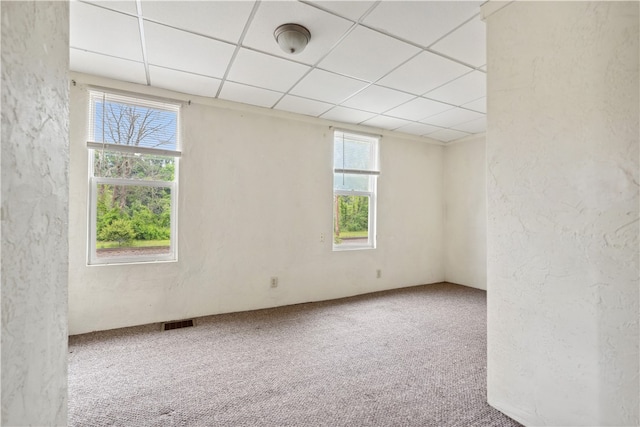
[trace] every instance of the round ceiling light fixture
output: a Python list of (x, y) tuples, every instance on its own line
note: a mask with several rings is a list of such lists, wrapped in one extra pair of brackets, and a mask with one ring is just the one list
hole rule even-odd
[(303, 26), (296, 24), (288, 23), (290, 24), (284, 24), (276, 28), (274, 35), (276, 41), (282, 50), (291, 54), (298, 54), (303, 51), (310, 40), (311, 36), (310, 32)]

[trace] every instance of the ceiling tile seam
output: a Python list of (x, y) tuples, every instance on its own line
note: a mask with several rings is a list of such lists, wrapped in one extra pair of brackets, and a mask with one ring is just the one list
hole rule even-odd
[[(411, 121), (409, 124), (418, 124), (426, 125), (437, 128), (436, 130), (419, 135), (422, 136), (426, 136), (444, 130), (452, 130), (458, 132), (465, 133), (468, 135), (475, 135), (476, 133), (455, 129), (455, 126), (459, 126), (479, 119), (481, 118), (478, 118), (462, 122), (449, 126), (442, 126), (434, 124), (423, 122), (417, 122), (405, 119), (401, 120)], [(380, 114), (357, 124), (366, 126), (366, 122), (374, 119), (384, 115)], [(408, 124), (404, 124), (397, 127), (389, 128), (389, 130), (396, 131), (401, 128), (408, 125)], [(398, 118), (391, 116), (385, 116), (383, 117)]]
[[(338, 106), (361, 112), (376, 115), (356, 124), (363, 123), (376, 117), (383, 116), (405, 120), (414, 124), (426, 124), (421, 120), (424, 120), (452, 109), (459, 108), (469, 111), (484, 114), (486, 113), (468, 108), (461, 105), (451, 104), (448, 102), (422, 96), (417, 96), (412, 93), (387, 87), (382, 85), (375, 85), (377, 86), (393, 90), (413, 96), (411, 99), (386, 110), (380, 113), (342, 105), (338, 103), (330, 102), (307, 96), (289, 94), (292, 96), (312, 101), (324, 103), (333, 104), (333, 106), (316, 117), (319, 117)], [(450, 109), (420, 118), (416, 120), (411, 120), (387, 114), (390, 111), (418, 98), (424, 99), (440, 103), (451, 107)], [(280, 99), (286, 94), (280, 91), (233, 80), (227, 79), (228, 82), (257, 89), (265, 90), (271, 92), (278, 93), (283, 95)], [(151, 64), (152, 66), (214, 79), (221, 80), (218, 78), (198, 73), (189, 72), (168, 67)], [(322, 70), (339, 76), (348, 77), (341, 74), (329, 71)], [(360, 90), (345, 99), (345, 101), (360, 92)], [(473, 102), (485, 97), (480, 97), (465, 103)], [(362, 89), (363, 90), (373, 85), (373, 82)], [(128, 61), (143, 64), (141, 62), (125, 59)], [(443, 129), (447, 129), (447, 127), (432, 125)], [(101, 55), (105, 55), (99, 53), (88, 51)], [(119, 59), (124, 59), (117, 57), (113, 57)], [(367, 82), (362, 80), (358, 81)]]
[[(363, 113), (374, 114), (374, 116), (360, 122), (353, 123), (355, 124), (361, 124), (376, 117), (383, 116), (391, 118), (400, 119), (410, 123), (401, 124), (398, 128), (410, 124), (419, 124), (424, 125), (425, 123), (418, 120), (413, 120), (392, 116), (387, 116), (382, 113), (378, 113), (358, 108), (342, 106), (341, 107)], [(291, 96), (307, 100), (328, 104), (334, 104), (333, 106), (320, 114), (312, 117), (320, 117), (338, 106), (333, 103), (305, 96), (295, 95), (291, 95)], [(276, 93), (282, 93), (282, 92), (232, 80), (227, 80), (228, 82), (257, 89), (265, 90)], [(449, 129), (442, 126), (429, 124), (431, 126), (438, 127), (438, 130)], [(451, 110), (457, 107), (450, 104), (446, 104), (452, 106)], [(468, 111), (477, 112), (472, 110)], [(431, 115), (427, 117), (433, 117)], [(266, 108), (272, 108), (268, 107), (263, 107)]]
[(436, 44), (444, 39), (468, 23), (479, 17), (480, 13), (479, 11), (478, 13), (474, 15), (465, 21), (448, 32), (427, 46), (427, 48), (431, 48)]
[[(414, 98), (404, 102), (393, 108), (403, 105), (414, 100), (418, 98), (423, 98), (428, 99), (424, 95), (436, 89), (430, 89), (426, 92), (422, 94), (418, 94), (406, 91), (402, 89), (397, 89), (383, 84), (379, 84), (379, 81), (377, 81), (376, 86), (402, 93), (413, 96)], [(441, 101), (432, 99), (431, 100), (449, 105), (454, 105), (445, 101)], [(444, 84), (445, 85), (457, 79), (456, 78)], [(438, 88), (442, 86), (441, 84)], [(468, 101), (471, 102), (473, 101)]]
[(169, 67), (152, 63), (149, 63), (149, 65), (154, 67), (177, 72), (187, 74), (194, 76), (204, 77), (207, 78), (216, 80), (221, 82), (221, 78), (196, 72), (188, 71), (171, 67)]
[(133, 14), (125, 11), (113, 9), (104, 5), (94, 3), (84, 0), (75, 0), (79, 3), (95, 7), (120, 14), (135, 18), (139, 18), (137, 14)]
[[(415, 93), (407, 92), (403, 90), (393, 88), (378, 84), (380, 81), (407, 63), (422, 53), (422, 51), (417, 52), (417, 53), (401, 63), (366, 87), (359, 91), (355, 93), (346, 99), (342, 101), (337, 105), (343, 106), (342, 104), (352, 97), (357, 95), (360, 92), (374, 85), (380, 87), (400, 92), (414, 97), (393, 107), (392, 107), (380, 113), (375, 113), (373, 114), (383, 115), (387, 112), (399, 107), (405, 104), (413, 101), (417, 99), (422, 97), (423, 94), (416, 95)], [(447, 105), (453, 105), (446, 102), (439, 101), (433, 100)], [(430, 90), (424, 93), (428, 93)]]
[[(365, 25), (360, 22), (375, 8), (372, 6), (367, 13), (363, 14), (363, 15), (357, 24), (370, 29), (386, 36), (394, 38), (402, 42), (408, 43), (420, 49), (420, 51), (395, 67), (391, 70), (359, 91), (353, 94), (348, 98), (335, 105), (338, 106), (343, 106), (344, 102), (373, 85), (376, 85), (380, 87), (387, 87), (382, 85), (377, 85), (377, 83), (419, 55), (424, 51), (432, 53), (453, 61), (471, 69), (470, 71), (439, 86), (428, 91), (418, 95), (400, 90), (391, 88), (387, 88), (408, 94), (414, 96), (414, 98), (408, 100), (389, 109), (384, 112), (374, 114), (382, 115), (386, 112), (412, 101), (423, 96), (431, 91), (436, 89), (468, 74), (474, 71), (476, 67), (445, 55), (438, 52), (432, 51), (420, 45), (408, 41), (390, 34)], [(479, 15), (478, 13), (461, 24), (457, 28), (465, 24)], [(443, 103), (449, 105), (453, 105), (446, 102)], [(437, 102), (442, 102), (442, 101), (433, 100)], [(378, 1), (374, 6), (380, 2)]]
[[(315, 69), (318, 69), (318, 65), (358, 27), (363, 19), (365, 19), (377, 6), (381, 0), (378, 0), (363, 13), (357, 21), (354, 21), (338, 14), (326, 11), (322, 8), (316, 6), (316, 5), (305, 2), (300, 2), (300, 3), (317, 8), (319, 10), (321, 10), (347, 20), (353, 23), (333, 45), (321, 56), (301, 78), (292, 85), (282, 97), (275, 102), (271, 108), (275, 108), (297, 85)], [(351, 97), (373, 84), (371, 83), (364, 87), (359, 91), (351, 95)], [(328, 109), (325, 113), (329, 111), (339, 104), (334, 103), (334, 107)], [(346, 99), (342, 101), (343, 103)]]
[(484, 98), (486, 98), (486, 94), (485, 96), (482, 96), (467, 102), (465, 104), (461, 104), (461, 106), (460, 107), (468, 109), (472, 111), (480, 112), (481, 113), (485, 114), (487, 113), (483, 111), (473, 110), (471, 108), (465, 107), (463, 106), (474, 102), (475, 102)]
[[(430, 98), (427, 97), (428, 94), (444, 86), (462, 78), (476, 71), (477, 70), (472, 70), (455, 78), (454, 79), (435, 87), (420, 95), (422, 97), (433, 100), (437, 101), (437, 100)], [(468, 101), (464, 103), (471, 102), (473, 101)], [(486, 95), (486, 90), (485, 92), (485, 97)], [(437, 102), (441, 102), (443, 101), (439, 101)], [(482, 97), (477, 98), (478, 99)]]
[(131, 59), (100, 52), (95, 51), (88, 49), (73, 46), (69, 46), (71, 50), (72, 49), (85, 52), (103, 56), (107, 57), (121, 60), (135, 63), (143, 65), (145, 64), (141, 61), (139, 61)]
[[(458, 123), (448, 126), (439, 126), (438, 127), (442, 128), (441, 130), (443, 129), (452, 130), (469, 133), (471, 134), (471, 132), (458, 130), (459, 129), (455, 129), (455, 126), (457, 126), (465, 124), (475, 120), (478, 120), (476, 119)], [(424, 123), (432, 126), (437, 126), (433, 124), (428, 123)]]
[[(406, 124), (402, 124), (402, 125), (394, 127), (389, 128), (385, 128), (392, 131), (399, 131), (397, 130), (403, 127), (408, 125)], [(376, 117), (372, 118), (367, 120), (367, 121), (375, 119)], [(362, 125), (366, 125), (366, 120), (365, 122), (361, 122), (365, 124)], [(388, 117), (387, 115), (386, 117)], [(370, 124), (369, 126), (371, 126)], [(422, 137), (422, 134), (421, 135)]]
[[(386, 110), (381, 113), (373, 113), (378, 115), (372, 118), (374, 118), (384, 114), (392, 109), (397, 108), (407, 103), (415, 100), (422, 97), (422, 95), (416, 95), (415, 93), (405, 92), (407, 91), (386, 87), (387, 86), (376, 84), (386, 77), (422, 53), (422, 51), (419, 51), (380, 77), (372, 83), (361, 90), (355, 93), (337, 105), (344, 107), (343, 103), (347, 101), (351, 98), (355, 96), (360, 92), (374, 85), (379, 87), (383, 87), (392, 90), (397, 91), (414, 97), (410, 99)], [(451, 104), (444, 102), (444, 104), (451, 105)], [(435, 102), (441, 102), (440, 100)], [(371, 118), (367, 120), (371, 120)], [(359, 124), (364, 122), (360, 122)]]
[[(253, 84), (247, 83), (242, 82), (231, 79), (227, 79), (226, 82), (227, 82), (244, 86), (250, 87), (255, 89), (259, 89), (263, 90), (280, 94), (284, 93), (283, 92), (278, 90), (271, 89), (261, 86), (257, 86)], [(266, 108), (271, 108), (269, 107), (263, 107)]]
[(213, 36), (182, 28), (159, 21), (158, 20), (146, 17), (143, 14), (142, 19), (148, 22), (159, 25), (164, 27), (183, 32), (189, 34), (194, 35), (218, 42), (234, 46), (238, 43), (236, 43), (223, 39)]
[(219, 97), (232, 67), (233, 65), (247, 33), (260, 4), (260, 0), (256, 0), (254, 4), (240, 36), (237, 42), (233, 53), (230, 59), (220, 84), (215, 95), (215, 99)]
[[(427, 46), (421, 45), (417, 43), (412, 41), (396, 35), (369, 25), (368, 24), (360, 23), (361, 26), (368, 29), (401, 42), (411, 45), (422, 50), (423, 51), (437, 55), (444, 58), (455, 62), (461, 65), (474, 69), (483, 66), (484, 64), (479, 66), (473, 65), (460, 60), (433, 49), (431, 47), (435, 42), (432, 43)], [(464, 23), (459, 25), (456, 29), (465, 24)], [(465, 23), (473, 19), (473, 17), (466, 21)], [(446, 36), (444, 36), (437, 39), (440, 40)], [(451, 30), (448, 34), (456, 30)], [(473, 16), (479, 16), (479, 13)]]
[[(462, 125), (474, 120), (478, 120), (477, 119), (473, 119), (473, 120), (463, 122), (454, 124), (453, 125), (445, 126), (438, 125), (426, 122), (421, 122), (421, 124), (425, 124), (431, 126), (437, 127), (441, 128), (437, 131), (442, 130), (453, 130), (463, 132), (454, 128), (456, 126)], [(465, 133), (469, 133), (471, 132), (467, 132)]]
[(306, 77), (315, 69), (317, 69), (318, 64), (325, 58), (357, 27), (357, 24), (352, 24), (345, 32), (327, 52), (312, 65), (310, 67), (283, 95), (283, 96), (274, 103), (271, 108), (275, 108), (282, 100), (285, 96), (289, 95), (291, 90), (292, 90)]
[(316, 115), (312, 117), (321, 118), (321, 116), (330, 111), (336, 106), (334, 105), (332, 105), (332, 106), (325, 110), (321, 113), (317, 115)]
[[(318, 65), (311, 65), (307, 63), (281, 56), (255, 48), (244, 45), (242, 48), (254, 52), (266, 55), (276, 59), (287, 61), (296, 64), (312, 68), (308, 71), (319, 70), (339, 76), (359, 81), (370, 85), (375, 84), (378, 86), (414, 96), (423, 96), (423, 94), (418, 94), (376, 83), (378, 82), (392, 72), (421, 53), (421, 51), (412, 56), (400, 64), (389, 72), (378, 79), (374, 80), (367, 80), (363, 78), (354, 76), (325, 68)], [(469, 71), (443, 84), (447, 84), (475, 70), (471, 69)], [(470, 65), (465, 65), (469, 68), (473, 68)], [(436, 88), (430, 89), (428, 90), (430, 91)]]
[[(438, 128), (439, 129), (433, 130), (433, 131), (421, 134), (418, 135), (420, 136), (427, 136), (432, 134), (443, 130), (447, 130), (448, 129), (440, 126), (432, 125), (428, 125), (430, 126)], [(398, 127), (390, 129), (390, 130), (395, 131), (401, 132), (402, 131), (398, 130), (405, 126), (408, 126), (405, 124)], [(423, 124), (424, 126), (424, 123), (420, 123), (418, 124)]]
[[(353, 31), (359, 25), (388, 37), (394, 38), (399, 41), (407, 43), (421, 50), (410, 57), (379, 78), (355, 93), (339, 102), (333, 107), (341, 106), (345, 108), (350, 108), (342, 105), (347, 101), (361, 92), (374, 85), (397, 91), (413, 96), (414, 98), (410, 99), (405, 102), (409, 102), (423, 95), (422, 94), (418, 95), (406, 91), (388, 87), (381, 85), (377, 85), (377, 83), (393, 72), (419, 55), (423, 51), (427, 51), (424, 47), (420, 45), (369, 26), (363, 24), (363, 20), (377, 7), (381, 0), (378, 0), (359, 18), (355, 25), (350, 29), (349, 33)], [(319, 63), (340, 43), (341, 43), (346, 35), (338, 41), (327, 54), (317, 62), (314, 66), (315, 69), (319, 69), (325, 71), (329, 71), (319, 67), (318, 68)], [(430, 52), (432, 53), (461, 64), (473, 69), (474, 67), (443, 55), (438, 52)], [(352, 78), (351, 76), (342, 75), (342, 74), (333, 72), (336, 74)], [(292, 90), (302, 79), (296, 83), (290, 90)], [(374, 114), (380, 115), (384, 113), (371, 112)], [(395, 108), (405, 103), (403, 103), (392, 108)], [(310, 4), (314, 7), (318, 6)], [(303, 2), (305, 4), (309, 3)], [(319, 9), (323, 9), (318, 7)]]
[[(472, 135), (473, 133), (465, 131), (463, 131), (453, 128), (452, 126), (446, 127), (439, 126), (426, 123), (422, 123), (432, 126), (441, 128), (437, 130), (426, 134), (424, 135), (431, 135), (431, 134), (445, 130), (452, 130), (458, 132), (465, 133), (469, 135)], [(453, 126), (457, 126), (463, 124), (465, 123), (460, 123)]]
[[(352, 94), (335, 105), (336, 106), (341, 106), (347, 108), (351, 108), (343, 105), (343, 104), (360, 93), (374, 85), (379, 87), (383, 87), (385, 86), (375, 84), (405, 64), (413, 59), (421, 53), (420, 51), (418, 52), (399, 64), (395, 67), (377, 79), (371, 82), (371, 83)], [(388, 89), (400, 92), (415, 97), (405, 102), (408, 102), (420, 96), (419, 95), (401, 90), (386, 88)], [(382, 113), (372, 112), (371, 113), (380, 115)]]
[(362, 21), (380, 2), (380, 0), (377, 1), (366, 11), (356, 20), (353, 19), (340, 14), (340, 13), (333, 11), (322, 6), (314, 3), (308, 0), (298, 0), (298, 2), (311, 7), (332, 15), (336, 17), (344, 19), (349, 21), (352, 23), (357, 23)]
[(290, 62), (295, 64), (302, 65), (306, 67), (312, 67), (311, 63), (307, 63), (297, 60), (282, 56), (277, 55), (270, 52), (264, 51), (260, 49), (252, 47), (246, 45), (242, 45), (241, 48), (254, 52), (266, 55), (276, 59), (278, 59)]
[(143, 22), (142, 13), (141, 0), (136, 0), (136, 7), (138, 14), (137, 18), (140, 37), (141, 43), (142, 55), (145, 72), (147, 85), (151, 87), (151, 82), (150, 75), (148, 59), (146, 45), (146, 41)]
[[(456, 108), (472, 112), (486, 115), (486, 113), (476, 111), (460, 105), (455, 105), (440, 101), (429, 99), (429, 100), (445, 104), (452, 107), (446, 110), (417, 119), (416, 122), (421, 123), (425, 123), (422, 121), (427, 119), (446, 112), (456, 109)], [(388, 115), (387, 113), (392, 110), (401, 106), (402, 105), (406, 104), (406, 102), (395, 107), (389, 109), (379, 114), (384, 115), (388, 117), (401, 118), (396, 116)], [(469, 101), (472, 102), (474, 101)], [(403, 119), (406, 120), (408, 119)]]
[(456, 58), (435, 50), (431, 48), (423, 48), (424, 51), (441, 57), (449, 60), (461, 65), (465, 66), (474, 70), (478, 68), (483, 66), (485, 64), (477, 66), (463, 61)]

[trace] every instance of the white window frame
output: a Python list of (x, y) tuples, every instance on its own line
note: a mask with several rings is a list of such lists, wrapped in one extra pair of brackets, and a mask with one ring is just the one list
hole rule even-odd
[[(179, 160), (181, 156), (180, 146), (181, 142), (181, 104), (175, 101), (157, 100), (141, 96), (137, 94), (122, 93), (118, 91), (103, 90), (99, 88), (90, 90), (89, 97), (89, 115), (94, 111), (91, 105), (94, 95), (100, 93), (111, 95), (122, 96), (131, 100), (130, 104), (144, 108), (150, 105), (144, 105), (145, 102), (169, 105), (176, 113), (176, 150), (169, 150), (144, 147), (137, 147), (93, 141), (94, 129), (95, 124), (93, 118), (89, 117), (87, 148), (89, 159), (89, 182), (88, 231), (89, 235), (88, 244), (88, 265), (102, 265), (178, 261), (177, 232)], [(169, 188), (171, 193), (170, 230), (170, 253), (111, 257), (97, 256), (97, 207), (98, 185), (108, 185)], [(94, 175), (95, 167), (94, 163), (96, 151), (122, 152), (127, 153), (156, 155), (174, 158), (174, 181), (148, 180), (99, 177)], [(132, 100), (140, 100), (144, 103), (137, 104)]]
[(379, 167), (379, 150), (380, 136), (358, 132), (335, 129), (333, 135), (333, 150), (335, 150), (336, 139), (340, 134), (345, 135), (349, 135), (362, 138), (373, 144), (372, 163), (372, 169), (366, 170), (340, 168), (335, 165), (335, 159), (332, 154), (334, 165), (332, 181), (337, 173), (356, 175), (367, 175), (369, 179), (369, 191), (337, 189), (335, 187), (335, 183), (332, 183), (334, 204), (332, 206), (332, 227), (335, 227), (335, 200), (336, 196), (363, 196), (369, 198), (368, 217), (368, 234), (367, 242), (362, 244), (336, 244), (333, 238), (332, 249), (335, 251), (342, 251), (372, 249), (376, 249), (376, 221), (377, 199), (377, 178), (380, 174)]

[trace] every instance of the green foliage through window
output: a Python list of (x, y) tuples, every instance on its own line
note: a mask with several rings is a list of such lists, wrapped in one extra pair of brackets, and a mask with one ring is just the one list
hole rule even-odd
[(157, 254), (164, 254), (164, 259), (175, 259), (175, 247), (171, 241), (176, 238), (172, 234), (172, 214), (175, 210), (172, 192), (177, 187), (178, 139), (179, 105), (118, 94), (90, 91), (89, 134), (88, 146), (93, 150), (91, 157), (93, 165), (90, 171), (94, 204), (91, 208), (95, 225), (91, 231), (96, 243), (90, 253), (90, 262), (101, 262), (99, 258), (123, 257), (127, 260), (154, 255), (145, 259), (159, 259)]
[(334, 207), (335, 211), (334, 220), (334, 239), (335, 243), (341, 243), (343, 239), (359, 239), (368, 237), (369, 223), (369, 202), (370, 200), (368, 196), (358, 196), (336, 195), (334, 199)]
[[(170, 188), (164, 187), (136, 186), (128, 185), (124, 186), (105, 184), (98, 184), (96, 234), (98, 241), (118, 241), (121, 245), (136, 240), (166, 240), (171, 238), (171, 193)], [(114, 233), (115, 229), (120, 230), (121, 235), (129, 234), (123, 232), (125, 228), (132, 231), (129, 239), (117, 238), (118, 234)]]

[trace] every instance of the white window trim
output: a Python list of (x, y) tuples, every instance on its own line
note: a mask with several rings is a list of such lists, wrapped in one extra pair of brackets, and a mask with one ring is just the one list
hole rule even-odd
[(182, 152), (174, 150), (169, 150), (145, 147), (99, 142), (91, 141), (87, 141), (87, 146), (89, 149), (106, 150), (116, 152), (123, 152), (137, 154), (142, 154), (157, 155), (169, 157), (181, 157)]
[[(89, 224), (88, 255), (87, 264), (91, 266), (108, 265), (137, 264), (159, 262), (176, 262), (178, 258), (178, 248), (177, 241), (178, 237), (177, 214), (179, 164), (181, 140), (181, 111), (179, 107), (176, 111), (176, 142), (177, 150), (170, 150), (147, 147), (136, 147), (119, 144), (97, 142), (88, 140), (87, 144), (89, 160), (89, 203), (88, 208)], [(145, 186), (171, 189), (170, 238), (170, 249), (168, 254), (158, 254), (110, 257), (97, 257), (97, 189), (99, 184)], [(129, 152), (137, 154), (157, 155), (175, 158), (174, 181), (163, 181), (98, 177), (94, 176), (94, 166), (95, 152), (101, 150), (116, 152)], [(147, 99), (138, 94), (92, 88), (92, 92), (102, 92), (142, 100)], [(88, 134), (93, 136), (93, 119), (89, 118)], [(180, 102), (173, 102), (174, 106), (180, 106)], [(161, 102), (148, 99), (149, 103)], [(89, 104), (93, 99), (89, 95)], [(161, 101), (166, 103), (173, 103), (168, 101)], [(89, 111), (93, 110), (90, 105)]]
[[(367, 141), (375, 140), (375, 152), (373, 158), (374, 168), (365, 170), (357, 169), (334, 168), (332, 172), (337, 173), (360, 175), (368, 175), (370, 179), (370, 191), (352, 190), (337, 190), (333, 187), (333, 197), (338, 196), (364, 196), (369, 197), (368, 220), (368, 236), (366, 244), (336, 245), (332, 238), (332, 247), (333, 251), (346, 251), (357, 250), (376, 249), (377, 240), (376, 227), (377, 229), (376, 218), (377, 202), (376, 198), (377, 192), (377, 178), (380, 174), (379, 167), (379, 146), (381, 137), (377, 135), (358, 132), (348, 131), (340, 129), (334, 129), (332, 141), (332, 145), (335, 144), (335, 138), (336, 132), (340, 132), (355, 136), (362, 136)], [(336, 214), (332, 211), (332, 217)], [(333, 237), (333, 229), (331, 234)]]

